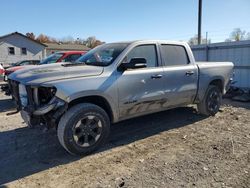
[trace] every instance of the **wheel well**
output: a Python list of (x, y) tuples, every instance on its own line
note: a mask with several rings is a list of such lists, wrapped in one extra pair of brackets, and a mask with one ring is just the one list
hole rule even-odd
[(111, 108), (107, 100), (104, 98), (100, 96), (86, 96), (88, 97), (83, 97), (75, 99), (69, 103), (68, 108), (69, 108), (77, 104), (82, 103), (91, 103), (96, 105), (100, 107), (106, 111), (112, 123), (113, 121), (113, 113)]
[(211, 81), (209, 85), (214, 85), (218, 87), (221, 91), (222, 93), (223, 91), (223, 83), (221, 79), (218, 79)]

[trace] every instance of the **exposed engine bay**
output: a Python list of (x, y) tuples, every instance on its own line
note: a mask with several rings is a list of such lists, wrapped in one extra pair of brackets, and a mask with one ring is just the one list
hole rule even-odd
[(44, 124), (48, 128), (55, 127), (60, 117), (64, 112), (67, 108), (66, 102), (62, 100), (55, 96), (56, 92), (56, 87), (32, 86), (26, 86), (22, 84), (17, 82), (18, 81), (9, 80), (9, 87), (17, 107), (17, 110), (20, 111), (23, 118), (27, 124), (31, 127), (40, 124)]

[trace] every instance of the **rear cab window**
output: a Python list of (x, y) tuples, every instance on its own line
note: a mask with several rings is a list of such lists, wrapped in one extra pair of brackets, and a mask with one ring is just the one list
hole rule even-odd
[(162, 62), (163, 66), (179, 66), (188, 65), (190, 61), (186, 50), (184, 46), (179, 45), (165, 44), (161, 44), (160, 46), (161, 50)]

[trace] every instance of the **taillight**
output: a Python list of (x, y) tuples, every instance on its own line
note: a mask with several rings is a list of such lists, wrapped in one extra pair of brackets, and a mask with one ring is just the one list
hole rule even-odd
[(4, 75), (5, 71), (2, 69), (0, 69), (0, 75)]

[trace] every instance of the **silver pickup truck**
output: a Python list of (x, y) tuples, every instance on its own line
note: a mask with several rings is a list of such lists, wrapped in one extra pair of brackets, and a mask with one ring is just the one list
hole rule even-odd
[(35, 66), (17, 71), (9, 76), (9, 84), (13, 97), (16, 101), (17, 107), (26, 123), (30, 126), (38, 124), (42, 124), (48, 127), (56, 127), (59, 141), (64, 148), (70, 153), (80, 155), (92, 152), (99, 147), (107, 140), (110, 130), (110, 124), (131, 118), (157, 112), (190, 104), (197, 104), (198, 112), (206, 116), (215, 115), (218, 111), (220, 106), (222, 94), (225, 94), (228, 87), (233, 70), (233, 63), (229, 62), (195, 62), (192, 52), (188, 44), (181, 42), (174, 42), (159, 40), (141, 40), (143, 41), (125, 42), (104, 44), (95, 48), (83, 56), (75, 63), (60, 63), (48, 65)]

